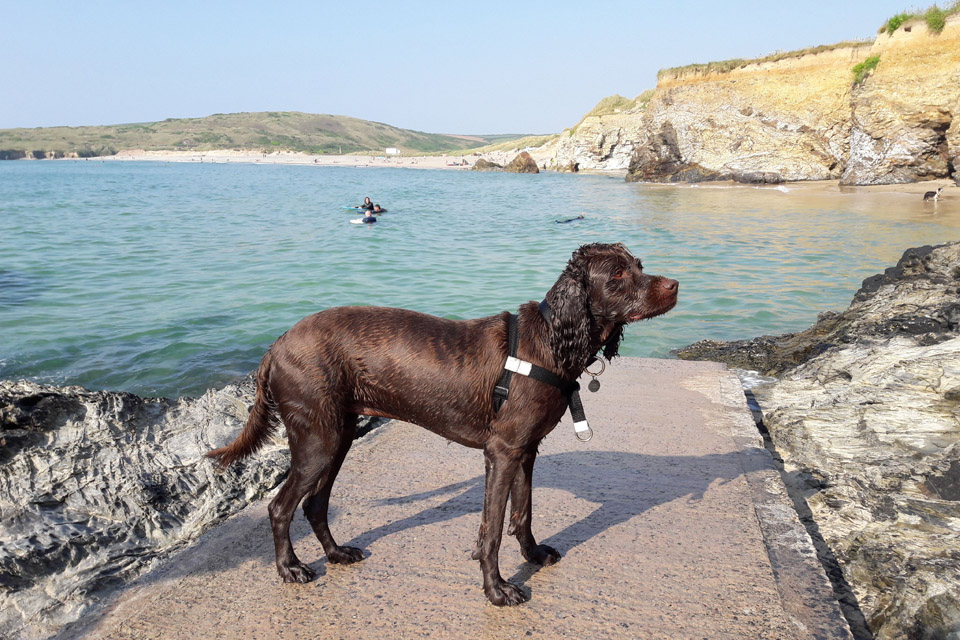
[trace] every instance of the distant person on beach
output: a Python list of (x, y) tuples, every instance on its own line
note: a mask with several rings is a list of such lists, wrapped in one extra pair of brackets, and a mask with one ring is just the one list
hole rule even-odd
[(374, 205), (369, 197), (365, 197), (364, 202), (361, 206), (361, 209), (369, 211), (374, 209)]

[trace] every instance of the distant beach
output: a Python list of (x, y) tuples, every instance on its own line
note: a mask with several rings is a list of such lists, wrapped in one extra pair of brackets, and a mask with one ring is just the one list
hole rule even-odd
[(268, 153), (240, 150), (184, 151), (161, 151), (127, 150), (112, 156), (101, 156), (89, 160), (116, 161), (141, 161), (279, 164), (358, 167), (385, 167), (427, 169), (469, 170), (481, 158), (500, 164), (506, 164), (520, 152), (498, 151), (480, 155), (464, 154), (451, 154), (435, 156), (338, 155), (318, 155), (287, 151), (279, 151)]

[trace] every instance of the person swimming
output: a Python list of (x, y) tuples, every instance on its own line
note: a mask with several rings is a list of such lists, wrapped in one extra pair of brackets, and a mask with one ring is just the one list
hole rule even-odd
[(585, 216), (582, 212), (579, 216), (572, 218), (571, 218), (564, 220), (555, 220), (555, 223), (560, 224), (569, 223), (574, 221), (581, 220), (585, 218)]
[(371, 211), (375, 214), (378, 214), (386, 212), (386, 209), (382, 209), (380, 205), (376, 203)]
[(373, 211), (367, 211), (362, 219), (362, 223), (369, 224), (376, 223), (377, 219), (375, 216)]

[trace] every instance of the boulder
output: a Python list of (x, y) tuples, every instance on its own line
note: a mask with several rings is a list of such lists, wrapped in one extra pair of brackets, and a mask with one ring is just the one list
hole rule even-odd
[(835, 556), (876, 639), (954, 637), (960, 630), (960, 486), (960, 243), (907, 250), (896, 266), (865, 280), (847, 311), (822, 315), (815, 326), (801, 333), (727, 344), (701, 343), (679, 351), (680, 357), (718, 360), (780, 376), (778, 380), (752, 388), (774, 445), (783, 458), (785, 472), (800, 482), (818, 531)]
[(514, 158), (509, 164), (504, 167), (504, 171), (515, 173), (539, 173), (539, 168), (536, 162), (527, 151), (523, 151)]
[(480, 157), (473, 166), (471, 170), (476, 171), (503, 171), (503, 166)]
[(284, 480), (290, 459), (282, 434), (276, 434), (258, 454), (225, 470), (218, 470), (203, 453), (232, 441), (243, 427), (255, 391), (251, 376), (242, 381), (208, 393), (198, 399), (141, 398), (132, 394), (86, 390), (79, 387), (55, 387), (25, 382), (0, 381), (0, 638), (49, 637), (98, 606), (104, 594), (132, 579), (216, 523), (262, 497)]

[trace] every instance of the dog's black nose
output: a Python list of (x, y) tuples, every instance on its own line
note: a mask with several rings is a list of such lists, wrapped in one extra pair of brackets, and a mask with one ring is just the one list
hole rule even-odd
[(675, 280), (666, 278), (663, 278), (661, 282), (661, 286), (665, 291), (670, 292), (674, 292), (678, 290), (679, 283)]

